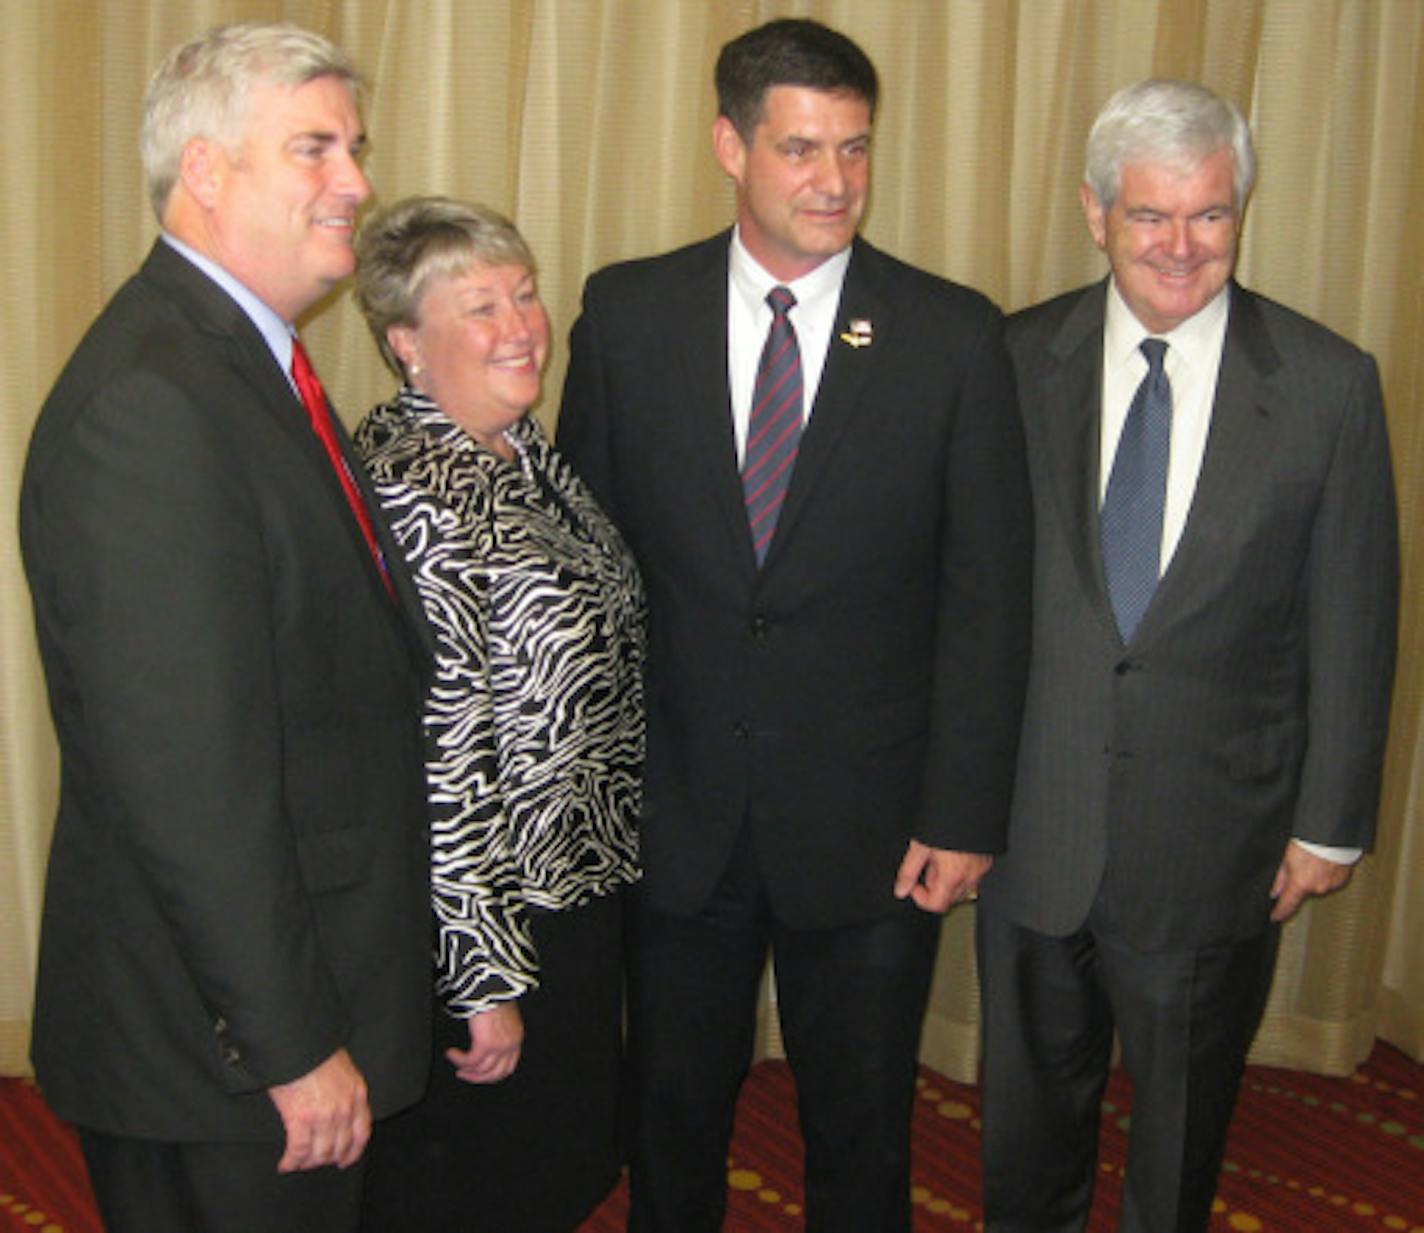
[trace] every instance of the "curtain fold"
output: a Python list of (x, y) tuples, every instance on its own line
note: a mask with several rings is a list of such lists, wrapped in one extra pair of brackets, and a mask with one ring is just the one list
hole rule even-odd
[[(883, 77), (867, 236), (907, 260), (985, 290), (1010, 311), (1101, 275), (1105, 268), (1084, 227), (1077, 199), (1085, 134), (1099, 105), (1116, 87), (1149, 74), (1195, 77), (1239, 102), (1253, 123), (1262, 166), (1243, 241), (1240, 275), (1252, 287), (1327, 323), (1371, 350), (1381, 363), (1399, 487), (1406, 592), (1379, 846), (1343, 894), (1308, 907), (1286, 932), (1275, 990), (1252, 1059), (1339, 1073), (1364, 1057), (1377, 1034), (1424, 1058), (1424, 734), (1419, 721), (1424, 678), (1419, 479), (1424, 463), (1424, 238), (1424, 5), (1414, 0), (908, 0), (896, 3), (659, 0), (199, 0), (56, 0), (8, 6), (0, 62), (3, 233), (1, 237), (0, 502), (9, 513), (0, 544), (0, 1073), (25, 1071), (43, 864), (57, 791), (57, 767), (12, 522), (25, 448), (42, 397), (86, 325), (154, 239), (135, 144), (146, 79), (168, 48), (217, 21), (288, 18), (327, 34), (349, 50), (367, 77), (368, 169), (380, 202), (432, 191), (481, 200), (512, 216), (533, 246), (557, 341), (573, 322), (583, 277), (607, 261), (662, 251), (728, 225), (733, 197), (711, 155), (712, 67), (722, 42), (763, 19), (789, 14), (819, 17), (865, 46)], [(947, 918), (923, 1047), (925, 1061), (955, 1078), (973, 1079), (978, 1055), (971, 908)], [(349, 424), (392, 388), (358, 313), (343, 289), (310, 313), (300, 325), (328, 390)], [(554, 426), (565, 358), (556, 344), (539, 416)]]

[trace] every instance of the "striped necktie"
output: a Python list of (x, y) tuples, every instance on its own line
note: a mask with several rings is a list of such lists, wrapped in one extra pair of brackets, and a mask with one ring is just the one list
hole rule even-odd
[(796, 458), (802, 428), (803, 384), (799, 349), (795, 330), (787, 315), (797, 300), (788, 288), (778, 285), (767, 294), (773, 317), (756, 375), (741, 477), (745, 504), (758, 566), (763, 563), (772, 540)]

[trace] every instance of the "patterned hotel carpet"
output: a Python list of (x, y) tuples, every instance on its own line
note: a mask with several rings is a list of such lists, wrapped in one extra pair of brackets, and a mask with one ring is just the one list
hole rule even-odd
[[(1347, 1080), (1260, 1067), (1249, 1067), (1234, 1117), (1210, 1233), (1424, 1233), (1424, 1069), (1393, 1048), (1379, 1043), (1365, 1065)], [(733, 1233), (774, 1233), (801, 1228), (800, 1188), (801, 1146), (794, 1130), (791, 1078), (785, 1064), (766, 1062), (754, 1068), (742, 1095), (729, 1163), (730, 1196), (727, 1229)], [(916, 1110), (912, 1177), (915, 1233), (982, 1229), (978, 1187), (978, 1091), (922, 1069)], [(1110, 1233), (1116, 1226), (1126, 1140), (1129, 1087), (1119, 1071), (1111, 1080), (1104, 1104), (1100, 1177), (1088, 1233)], [(621, 1185), (577, 1233), (619, 1233), (626, 1219), (626, 1190)]]
[[(1232, 1127), (1211, 1233), (1356, 1233), (1424, 1233), (1424, 1069), (1388, 1046), (1378, 1045), (1367, 1063), (1349, 1079), (1329, 1079), (1297, 1072), (1250, 1067)], [(31, 1083), (4, 1079), (0, 1084), (0, 1233), (99, 1233), (73, 1136), (52, 1120)], [(732, 1233), (769, 1233), (800, 1228), (800, 1142), (795, 1132), (791, 1080), (785, 1064), (767, 1061), (754, 1068), (743, 1093), (729, 1163), (730, 1200), (727, 1228)], [(916, 1113), (913, 1182), (915, 1233), (981, 1229), (977, 1177), (977, 1089), (949, 1082), (927, 1070), (921, 1073)], [(1120, 1074), (1113, 1077), (1105, 1103), (1102, 1170), (1090, 1233), (1110, 1233), (1116, 1221), (1128, 1102), (1127, 1084)], [(626, 1217), (626, 1189), (621, 1184), (577, 1233), (621, 1233)]]

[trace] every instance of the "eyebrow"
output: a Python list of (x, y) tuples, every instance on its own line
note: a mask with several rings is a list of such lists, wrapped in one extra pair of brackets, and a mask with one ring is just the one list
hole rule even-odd
[(777, 140), (776, 145), (782, 145), (792, 142), (818, 147), (833, 144), (838, 148), (861, 143), (870, 143), (872, 132), (868, 130), (862, 133), (856, 134), (833, 143), (824, 137), (813, 137), (795, 132), (787, 133)]
[[(1172, 217), (1175, 212), (1162, 207), (1143, 204), (1134, 206), (1124, 205), (1124, 213), (1130, 216), (1150, 215), (1160, 217)], [(1186, 215), (1187, 218), (1197, 218), (1207, 214), (1221, 212), (1236, 213), (1235, 203), (1227, 202), (1209, 204)]]
[[(328, 130), (316, 129), (312, 130), (301, 130), (293, 134), (288, 138), (288, 142), (314, 141), (324, 146), (329, 146), (341, 144), (339, 136), (335, 132)], [(359, 151), (364, 149), (368, 142), (367, 134), (363, 131), (353, 139), (350, 147), (352, 151)]]

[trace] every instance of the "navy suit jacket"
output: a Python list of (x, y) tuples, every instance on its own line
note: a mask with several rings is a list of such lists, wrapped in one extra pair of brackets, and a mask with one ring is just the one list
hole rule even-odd
[[(573, 335), (558, 441), (618, 525), (639, 560), (649, 597), (648, 744), (642, 837), (647, 894), (661, 911), (692, 914), (706, 903), (746, 823), (775, 909), (793, 927), (819, 927), (864, 921), (893, 910), (892, 880), (911, 836), (943, 848), (996, 852), (1002, 845), (1026, 665), (1031, 555), (1030, 505), (1021, 431), (999, 313), (982, 295), (923, 273), (856, 240), (821, 381), (771, 549), (760, 571), (754, 557), (737, 471), (728, 380), (727, 329), (729, 233), (676, 252), (607, 269), (590, 278)], [(839, 337), (853, 319), (870, 322), (872, 344), (856, 348)]]

